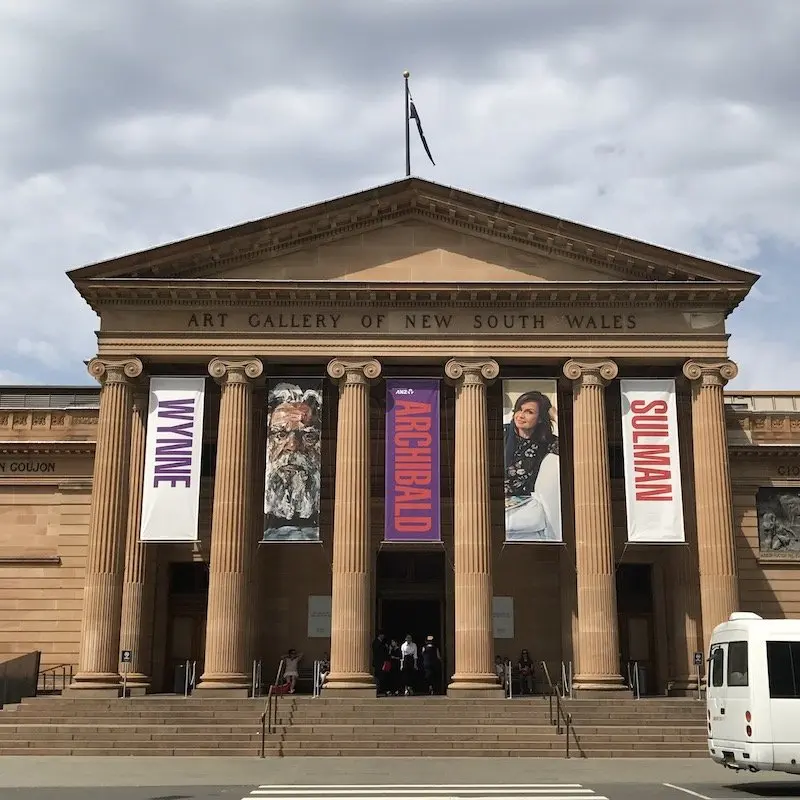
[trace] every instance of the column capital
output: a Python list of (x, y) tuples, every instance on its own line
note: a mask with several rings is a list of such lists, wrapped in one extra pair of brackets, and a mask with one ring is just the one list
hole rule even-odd
[(466, 384), (479, 384), (491, 382), (499, 376), (500, 366), (494, 359), (478, 358), (452, 358), (445, 363), (444, 370), (445, 374), (452, 382), (462, 382)]
[(701, 387), (716, 386), (723, 387), (738, 375), (738, 368), (734, 361), (728, 360), (708, 360), (690, 359), (685, 362), (682, 369), (683, 375), (692, 383), (699, 381)]
[(134, 357), (126, 359), (105, 359), (97, 357), (90, 360), (87, 365), (87, 369), (90, 375), (96, 379), (103, 385), (115, 383), (131, 383), (141, 376), (144, 368), (141, 360)]
[(616, 362), (607, 359), (603, 360), (582, 361), (571, 359), (564, 364), (563, 373), (566, 378), (582, 386), (588, 385), (605, 386), (616, 378), (618, 374), (618, 367)]
[(208, 373), (220, 384), (230, 384), (235, 383), (248, 384), (257, 379), (264, 373), (264, 364), (259, 358), (245, 359), (237, 359), (215, 358), (208, 365)]
[(343, 385), (366, 384), (380, 376), (382, 369), (380, 362), (376, 359), (346, 359), (334, 358), (327, 364), (327, 374), (335, 381)]

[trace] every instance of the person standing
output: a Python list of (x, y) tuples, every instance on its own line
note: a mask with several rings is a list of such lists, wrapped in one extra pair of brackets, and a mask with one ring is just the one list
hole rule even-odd
[(388, 661), (389, 656), (388, 647), (386, 642), (384, 633), (380, 630), (372, 644), (372, 667), (376, 685), (377, 696), (384, 695), (387, 691), (388, 673), (384, 668), (384, 664)]
[(413, 694), (413, 686), (418, 664), (418, 651), (411, 634), (408, 634), (401, 646), (402, 666), (401, 670), (404, 689), (404, 694), (407, 696)]
[(422, 649), (422, 663), (425, 683), (430, 695), (438, 694), (441, 665), (440, 653), (433, 636), (429, 635)]

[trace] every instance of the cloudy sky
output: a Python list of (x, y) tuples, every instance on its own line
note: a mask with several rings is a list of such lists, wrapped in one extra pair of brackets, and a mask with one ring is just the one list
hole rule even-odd
[(0, 383), (91, 383), (81, 362), (95, 353), (95, 318), (63, 275), (67, 269), (394, 180), (403, 175), (402, 69), (411, 69), (413, 94), (437, 165), (431, 167), (414, 139), (413, 172), (423, 177), (644, 240), (755, 270), (763, 274), (748, 302), (730, 318), (731, 352), (741, 371), (731, 388), (800, 389), (800, 355), (797, 311), (800, 286), (800, 93), (796, 65), (800, 20), (799, 0), (329, 0), (8, 0), (0, 3)]

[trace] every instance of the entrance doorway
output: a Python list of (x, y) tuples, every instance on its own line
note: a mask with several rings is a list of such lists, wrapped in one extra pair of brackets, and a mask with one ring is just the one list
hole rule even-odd
[(656, 666), (652, 564), (619, 564), (616, 575), (618, 622), (619, 626), (621, 667), (623, 677), (633, 681), (638, 666), (639, 690), (641, 695), (657, 695), (658, 676)]
[(165, 664), (164, 684), (168, 691), (183, 694), (188, 688), (190, 692), (198, 681), (203, 671), (208, 593), (208, 565), (198, 562), (176, 562), (169, 565), (169, 583), (167, 649)]
[(380, 601), (378, 628), (383, 631), (388, 639), (397, 639), (399, 643), (409, 633), (420, 649), (429, 634), (436, 638), (437, 645), (441, 648), (443, 639), (442, 600), (393, 599), (385, 598)]
[(376, 630), (382, 630), (389, 641), (393, 638), (400, 642), (409, 633), (420, 650), (428, 635), (434, 636), (442, 658), (442, 676), (447, 675), (447, 648), (448, 640), (446, 618), (446, 560), (444, 550), (419, 550), (415, 551), (388, 549), (378, 552), (376, 570)]

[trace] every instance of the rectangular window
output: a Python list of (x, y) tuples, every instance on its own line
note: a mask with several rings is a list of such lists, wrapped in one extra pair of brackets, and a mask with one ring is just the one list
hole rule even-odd
[(720, 646), (714, 646), (711, 651), (711, 675), (713, 687), (722, 687), (724, 683), (724, 649)]
[(748, 687), (748, 645), (747, 641), (733, 641), (728, 643), (727, 685), (730, 687)]
[(774, 699), (791, 699), (800, 698), (800, 642), (778, 641), (768, 641), (766, 644), (768, 673), (770, 697)]

